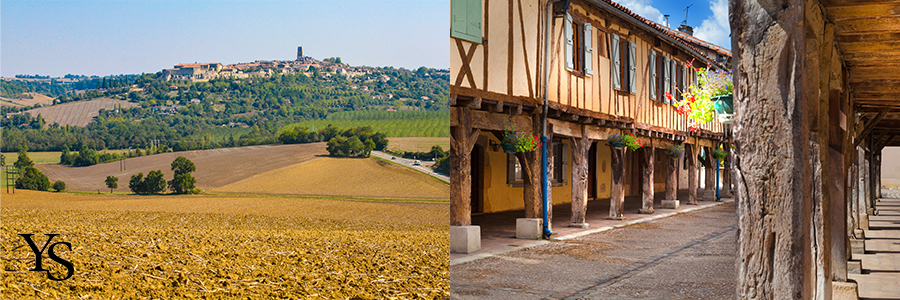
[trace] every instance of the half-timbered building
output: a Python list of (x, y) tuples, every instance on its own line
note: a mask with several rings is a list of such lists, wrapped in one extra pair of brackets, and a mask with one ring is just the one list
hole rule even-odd
[[(697, 68), (725, 69), (731, 55), (723, 49), (646, 19), (613, 2), (605, 0), (453, 0), (451, 34), (451, 252), (469, 253), (480, 250), (480, 227), (471, 223), (471, 214), (519, 210), (525, 211), (517, 223), (517, 238), (538, 238), (551, 232), (552, 204), (572, 203), (571, 226), (590, 227), (585, 222), (585, 214), (604, 214), (611, 218), (621, 218), (625, 196), (635, 196), (642, 201), (641, 213), (651, 213), (663, 203), (654, 203), (654, 193), (665, 192), (665, 206), (678, 206), (677, 190), (687, 190), (686, 204), (694, 204), (699, 198), (713, 199), (714, 162), (697, 160), (699, 154), (729, 141), (727, 126), (715, 121), (699, 125), (697, 130), (689, 130), (689, 119), (677, 114), (673, 105), (684, 88), (696, 82)], [(503, 132), (510, 129), (528, 132), (545, 139), (546, 159), (542, 159), (542, 151), (507, 153), (500, 149)], [(609, 147), (605, 142), (612, 134), (630, 134), (638, 137), (644, 147), (634, 152)], [(585, 211), (587, 201), (610, 201), (610, 211)], [(665, 155), (664, 149), (679, 144), (685, 145), (684, 160)], [(701, 167), (704, 171), (707, 191), (697, 196)], [(672, 94), (676, 99), (668, 99), (666, 93)]]

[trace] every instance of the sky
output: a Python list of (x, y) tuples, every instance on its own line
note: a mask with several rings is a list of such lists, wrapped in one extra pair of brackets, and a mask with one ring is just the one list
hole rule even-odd
[(636, 13), (648, 19), (662, 24), (664, 15), (669, 14), (670, 28), (677, 28), (685, 19), (685, 8), (690, 7), (687, 13), (687, 25), (694, 27), (694, 36), (705, 41), (721, 46), (731, 50), (730, 27), (728, 20), (728, 0), (708, 0), (704, 1), (680, 0), (673, 1), (661, 0), (618, 0), (619, 3)]
[(449, 68), (449, 57), (446, 50), (450, 21), (448, 0), (359, 0), (301, 1), (275, 0), (249, 1), (244, 0), (192, 1), (148, 0), (129, 1), (105, 0), (56, 1), (38, 0), (1, 0), (0, 5), (0, 76), (9, 77), (19, 74), (35, 74), (59, 77), (67, 74), (103, 76), (107, 75), (153, 73), (180, 63), (213, 62), (229, 64), (259, 60), (295, 60), (298, 46), (303, 46), (304, 55), (319, 59), (340, 56), (343, 62), (353, 65), (404, 67), (410, 69), (421, 67)]

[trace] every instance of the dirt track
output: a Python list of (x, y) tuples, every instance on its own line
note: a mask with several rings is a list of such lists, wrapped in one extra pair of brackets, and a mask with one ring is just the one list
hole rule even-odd
[(200, 189), (207, 190), (223, 186), (268, 171), (303, 162), (327, 154), (325, 143), (315, 143), (311, 144), (281, 145), (267, 145), (167, 153), (127, 159), (124, 163), (127, 170), (120, 171), (120, 161), (86, 167), (75, 168), (59, 165), (35, 165), (53, 181), (62, 180), (66, 182), (68, 190), (83, 191), (109, 191), (104, 182), (107, 175), (119, 177), (117, 192), (128, 192), (128, 182), (131, 176), (140, 172), (146, 174), (152, 170), (162, 170), (166, 179), (173, 177), (170, 165), (173, 160), (179, 156), (183, 156), (194, 162), (197, 168), (193, 174)]

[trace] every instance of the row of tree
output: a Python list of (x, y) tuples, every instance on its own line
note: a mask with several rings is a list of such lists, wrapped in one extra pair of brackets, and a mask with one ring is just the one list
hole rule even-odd
[[(129, 183), (129, 187), (132, 192), (143, 195), (150, 194), (159, 194), (164, 192), (167, 186), (175, 194), (195, 194), (201, 192), (196, 187), (196, 180), (190, 173), (196, 170), (195, 163), (184, 157), (180, 156), (171, 163), (171, 169), (174, 173), (173, 180), (166, 182), (161, 170), (150, 171), (145, 178), (143, 172), (131, 176)], [(107, 176), (106, 183), (111, 191), (117, 187), (118, 178), (111, 176)]]

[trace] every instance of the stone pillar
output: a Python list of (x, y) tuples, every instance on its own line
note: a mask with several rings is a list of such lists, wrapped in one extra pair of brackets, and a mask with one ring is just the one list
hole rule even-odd
[(458, 253), (470, 253), (480, 250), (480, 226), (471, 226), (471, 152), (480, 133), (480, 129), (472, 129), (472, 112), (467, 108), (458, 108), (456, 116), (459, 125), (451, 128), (450, 164), (451, 164), (450, 177), (451, 181), (450, 190), (451, 201), (450, 205), (451, 217), (451, 252)]
[(866, 162), (866, 152), (861, 146), (857, 148), (857, 173), (855, 177), (857, 184), (857, 195), (859, 228), (863, 230), (868, 230), (868, 207), (867, 192), (868, 188), (866, 178), (867, 173)]
[(865, 185), (865, 199), (864, 197), (866, 212), (867, 215), (874, 215), (874, 204), (872, 200), (874, 191), (873, 190), (871, 174), (872, 163), (870, 157), (870, 152), (865, 150), (865, 154), (862, 159), (862, 163), (863, 169), (861, 172), (862, 182), (860, 183)]
[(625, 195), (624, 186), (624, 179), (625, 167), (624, 162), (625, 148), (619, 148), (611, 147), (611, 185), (611, 195), (610, 202), (609, 219), (620, 220), (624, 218), (624, 199)]
[(848, 198), (847, 204), (848, 208), (847, 229), (848, 230), (847, 235), (852, 239), (859, 238), (863, 238), (863, 232), (859, 226), (860, 207), (859, 202), (859, 188), (858, 173), (859, 168), (858, 151), (854, 148), (849, 154), (851, 163), (846, 176), (848, 189), (846, 193)]
[(668, 155), (666, 157), (666, 180), (665, 199), (662, 203), (662, 207), (665, 208), (677, 209), (680, 203), (677, 199), (677, 173), (680, 157), (675, 157)]
[(578, 139), (574, 138), (570, 138), (572, 146), (573, 152), (572, 183), (572, 214), (571, 227), (588, 228), (589, 224), (585, 223), (587, 195), (587, 187), (589, 160), (588, 156), (591, 145), (591, 140), (587, 138), (587, 130), (586, 126), (582, 126), (582, 138)]
[(734, 139), (741, 162), (735, 166), (737, 198), (738, 229), (736, 270), (738, 299), (818, 299), (823, 296), (815, 292), (816, 269), (812, 259), (810, 233), (811, 197), (813, 172), (809, 166), (809, 146), (810, 138), (808, 121), (810, 110), (805, 93), (806, 51), (804, 16), (808, 9), (806, 0), (788, 0), (777, 2), (762, 0), (730, 0), (729, 15), (732, 33), (734, 84)]
[(640, 155), (643, 164), (642, 181), (642, 207), (639, 211), (639, 213), (646, 214), (651, 214), (655, 211), (653, 207), (654, 203), (654, 148), (647, 146), (649, 147), (642, 147), (639, 155)]
[(685, 155), (687, 155), (688, 171), (688, 205), (697, 205), (697, 199), (698, 179), (697, 152), (698, 146), (690, 144), (685, 144)]

